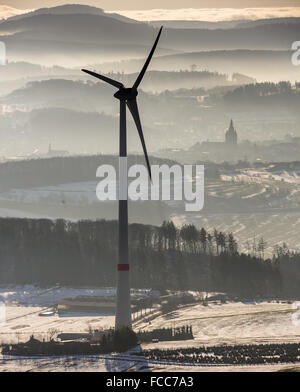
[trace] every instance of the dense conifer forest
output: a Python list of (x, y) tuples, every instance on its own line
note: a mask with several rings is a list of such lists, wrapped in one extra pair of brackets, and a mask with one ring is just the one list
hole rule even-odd
[[(172, 222), (165, 222), (159, 227), (131, 223), (129, 230), (131, 273), (132, 287), (183, 290), (219, 291), (242, 297), (299, 297), (300, 255), (291, 253), (286, 247), (277, 247), (272, 260), (263, 258), (263, 248), (255, 255), (239, 254), (237, 244), (232, 234), (216, 231), (209, 233), (203, 227), (200, 231), (190, 224), (177, 229)], [(45, 286), (57, 284), (75, 286), (114, 286), (117, 255), (118, 222), (114, 221), (85, 221), (71, 222), (62, 220), (0, 219), (0, 284), (33, 284)]]

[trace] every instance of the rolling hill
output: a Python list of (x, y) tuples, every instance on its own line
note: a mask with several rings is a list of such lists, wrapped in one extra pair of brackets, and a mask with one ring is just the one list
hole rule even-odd
[[(25, 61), (48, 64), (81, 65), (88, 62), (102, 62), (110, 60), (120, 60), (132, 57), (145, 57), (156, 33), (157, 29), (146, 23), (135, 23), (113, 14), (106, 14), (100, 9), (85, 7), (74, 8), (70, 7), (38, 10), (34, 12), (5, 20), (0, 23), (0, 32), (2, 39), (6, 44), (9, 61)], [(232, 28), (212, 30), (204, 28), (198, 29), (166, 28), (162, 38), (158, 55), (170, 54), (175, 51), (180, 52), (245, 49), (252, 50), (277, 50), (288, 51), (298, 35), (299, 27), (299, 21), (288, 22), (284, 19), (284, 22), (259, 24)]]
[[(299, 80), (299, 67), (294, 66), (291, 61), (292, 54), (292, 50), (257, 50), (240, 49), (236, 50), (223, 50), (197, 51), (161, 56), (154, 58), (152, 62), (152, 69), (163, 71), (168, 71), (172, 70), (177, 71), (190, 69), (191, 65), (195, 65), (198, 70), (209, 70), (213, 72), (228, 73), (238, 72), (249, 76), (261, 81), (277, 81), (289, 79), (292, 80)], [(120, 63), (116, 62), (101, 64), (101, 70), (109, 72), (112, 68), (116, 71), (134, 72), (142, 66), (143, 60), (134, 59), (126, 61)]]

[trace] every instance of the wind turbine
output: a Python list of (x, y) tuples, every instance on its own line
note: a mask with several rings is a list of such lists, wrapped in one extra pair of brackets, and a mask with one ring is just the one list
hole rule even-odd
[(131, 113), (137, 128), (144, 154), (150, 179), (151, 179), (151, 170), (145, 142), (141, 124), (137, 102), (138, 88), (146, 72), (155, 51), (160, 38), (163, 26), (161, 27), (157, 37), (149, 55), (143, 67), (134, 84), (131, 88), (127, 88), (121, 83), (102, 75), (88, 70), (82, 69), (82, 71), (107, 83), (119, 89), (114, 95), (120, 102), (120, 133), (119, 156), (119, 235), (118, 254), (117, 277), (117, 297), (115, 325), (116, 329), (125, 326), (131, 326), (130, 284), (129, 283), (129, 266), (128, 243), (128, 195), (127, 164), (127, 142), (126, 119), (126, 105)]

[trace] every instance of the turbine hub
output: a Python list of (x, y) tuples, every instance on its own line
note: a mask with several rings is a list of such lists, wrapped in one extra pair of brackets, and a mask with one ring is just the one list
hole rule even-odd
[(136, 98), (138, 94), (138, 93), (137, 89), (131, 88), (120, 88), (114, 95), (114, 97), (118, 99), (123, 101), (132, 100)]

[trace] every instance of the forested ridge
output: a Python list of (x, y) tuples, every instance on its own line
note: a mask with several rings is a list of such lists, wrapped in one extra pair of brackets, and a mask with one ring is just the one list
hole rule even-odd
[[(280, 296), (299, 297), (300, 263), (300, 255), (290, 253), (286, 247), (277, 247), (273, 259), (263, 260), (263, 245), (254, 256), (239, 253), (237, 244), (232, 234), (216, 231), (208, 232), (203, 228), (199, 231), (194, 225), (186, 225), (177, 229), (172, 222), (165, 222), (159, 227), (132, 223), (129, 227), (129, 237), (131, 272), (131, 286), (137, 288), (147, 288), (216, 291), (220, 291), (243, 297), (273, 297)], [(0, 223), (0, 284), (33, 284), (45, 286), (57, 284), (75, 286), (115, 286), (117, 256), (118, 222), (101, 220), (97, 221), (83, 221), (73, 222), (61, 220), (52, 221), (45, 219), (9, 219), (1, 218)]]

